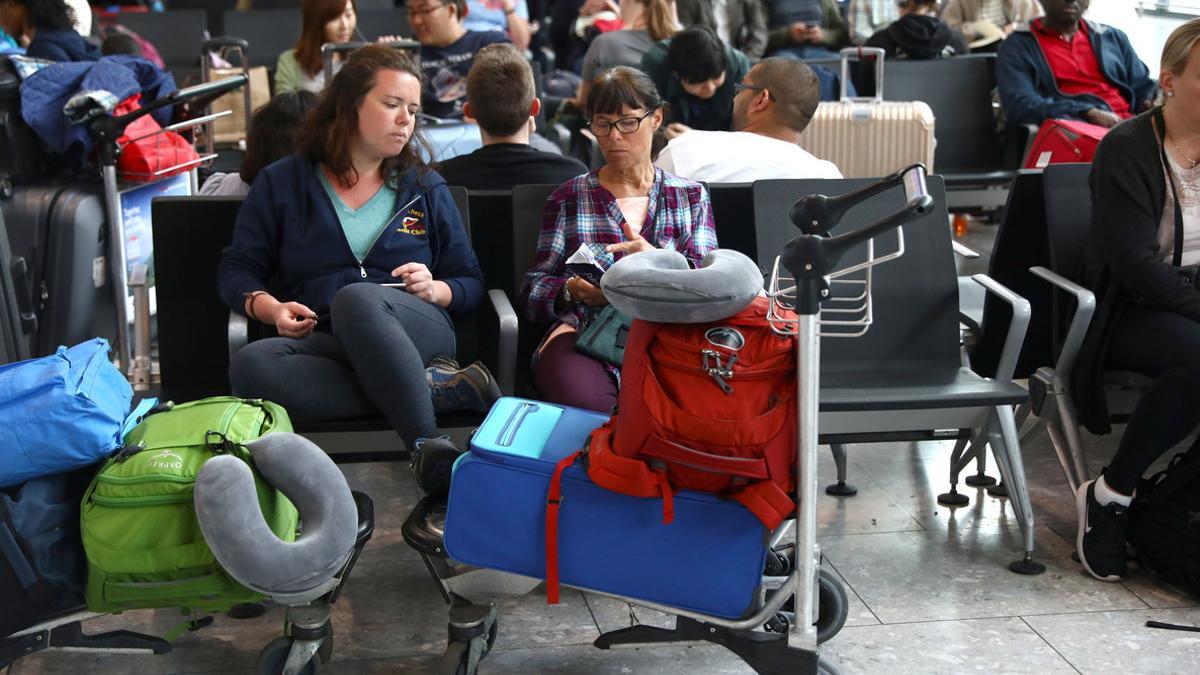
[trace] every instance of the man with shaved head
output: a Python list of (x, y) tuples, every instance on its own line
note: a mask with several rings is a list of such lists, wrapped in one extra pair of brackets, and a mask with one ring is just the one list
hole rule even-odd
[(770, 178), (842, 178), (841, 171), (830, 162), (816, 158), (799, 146), (799, 138), (815, 113), (820, 99), (819, 80), (811, 68), (802, 62), (773, 56), (754, 65), (736, 86), (732, 114), (734, 131), (688, 131), (672, 140), (660, 154), (655, 164), (666, 172), (694, 180), (712, 183), (738, 183)]

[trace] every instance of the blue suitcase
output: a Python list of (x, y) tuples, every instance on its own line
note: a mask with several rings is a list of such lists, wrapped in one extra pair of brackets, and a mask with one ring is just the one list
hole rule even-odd
[[(639, 599), (726, 618), (742, 618), (753, 610), (761, 581), (769, 534), (759, 520), (737, 502), (686, 490), (675, 494), (675, 522), (664, 526), (661, 500), (622, 495), (594, 485), (578, 462), (563, 473), (559, 531), (560, 578), (563, 584)], [(498, 400), (471, 441), (471, 449), (455, 464), (445, 527), (445, 547), (450, 556), (463, 563), (545, 579), (545, 514), (550, 478), (557, 462), (582, 447), (589, 433), (608, 419), (606, 415), (513, 397)]]

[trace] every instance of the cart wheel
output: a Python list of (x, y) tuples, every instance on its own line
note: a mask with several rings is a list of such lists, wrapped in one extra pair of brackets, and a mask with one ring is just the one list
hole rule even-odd
[(492, 624), (491, 628), (489, 630), (484, 655), (490, 652), (495, 643), (498, 636), (498, 617)]
[(817, 639), (818, 643), (822, 643), (834, 637), (843, 627), (848, 617), (849, 606), (846, 591), (838, 579), (828, 569), (820, 568), (818, 579), (818, 600)]
[[(483, 638), (475, 638), (470, 641), (453, 641), (448, 644), (446, 651), (443, 655), (441, 673), (457, 675), (475, 675), (475, 671), (469, 669), (469, 658), (472, 645), (475, 641)], [(480, 662), (487, 656), (494, 645), (498, 635), (498, 622), (494, 622), (488, 632), (479, 658)]]
[[(259, 675), (282, 675), (293, 641), (289, 637), (280, 637), (268, 643), (262, 650), (259, 657), (258, 670)], [(316, 675), (319, 671), (319, 659), (312, 659), (303, 667), (298, 675)]]
[(840, 671), (834, 663), (826, 658), (818, 657), (817, 671), (819, 675), (841, 675)]
[(441, 660), (441, 666), (438, 672), (444, 675), (475, 675), (475, 671), (468, 670), (468, 666), (470, 651), (470, 643), (465, 641), (452, 641), (447, 646)]
[(334, 630), (332, 620), (325, 623), (326, 635), (318, 649), (317, 654), (322, 663), (329, 663), (332, 659), (334, 647)]

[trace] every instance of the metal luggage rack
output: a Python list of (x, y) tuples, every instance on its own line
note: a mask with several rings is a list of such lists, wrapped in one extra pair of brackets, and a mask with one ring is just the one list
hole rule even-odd
[[(117, 176), (120, 181), (126, 182), (149, 183), (181, 172), (209, 166), (218, 155), (211, 151), (196, 157), (184, 156), (180, 154), (178, 145), (164, 145), (161, 141), (169, 131), (177, 133), (211, 123), (215, 120), (232, 114), (232, 110), (225, 110), (184, 121), (162, 128), (151, 133), (129, 139), (117, 146), (117, 155), (129, 144), (153, 138), (156, 151), (167, 149), (173, 152), (172, 162), (167, 167), (151, 172), (134, 172), (118, 170)], [(196, 147), (189, 144), (189, 148)]]
[[(867, 257), (865, 261), (831, 273), (825, 278), (830, 288), (821, 309), (820, 337), (852, 338), (865, 335), (873, 321), (872, 280), (874, 267), (902, 256), (905, 250), (902, 226), (896, 230), (897, 237), (896, 250), (876, 257), (874, 238), (867, 242)], [(796, 283), (794, 278), (781, 270), (780, 259), (777, 255), (769, 279), (767, 294), (771, 300), (767, 317), (775, 333), (786, 336), (795, 336), (797, 321), (787, 317), (787, 312), (794, 313), (796, 308)]]
[[(872, 280), (874, 267), (903, 256), (905, 250), (904, 227), (898, 225), (893, 251), (876, 255), (876, 236), (867, 240), (864, 260), (831, 272), (824, 276), (818, 324), (818, 337), (855, 338), (866, 334), (873, 322)], [(770, 302), (767, 318), (774, 332), (780, 335), (792, 337), (798, 335), (797, 298), (797, 281), (781, 263), (782, 256), (776, 256), (769, 278), (767, 292)], [(852, 205), (898, 182), (903, 182), (908, 199), (927, 194), (924, 166), (914, 165), (895, 175), (892, 180), (874, 184), (843, 197)], [(811, 226), (813, 234), (825, 236), (832, 225), (827, 217), (804, 218)], [(822, 204), (836, 201), (815, 195)], [(797, 202), (798, 207), (812, 196)]]

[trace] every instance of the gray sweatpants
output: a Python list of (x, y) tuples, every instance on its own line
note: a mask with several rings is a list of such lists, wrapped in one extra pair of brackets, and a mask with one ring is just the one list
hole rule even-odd
[(446, 312), (402, 290), (366, 283), (354, 283), (339, 290), (332, 303), (332, 332), (318, 330), (301, 339), (278, 337), (256, 341), (239, 350), (231, 361), (230, 376), (233, 392), (238, 396), (271, 400), (283, 406), (295, 420), (313, 422), (366, 417), (382, 413), (411, 450), (416, 439), (439, 435), (424, 369), (435, 356), (454, 356), (455, 344), (453, 326)]

